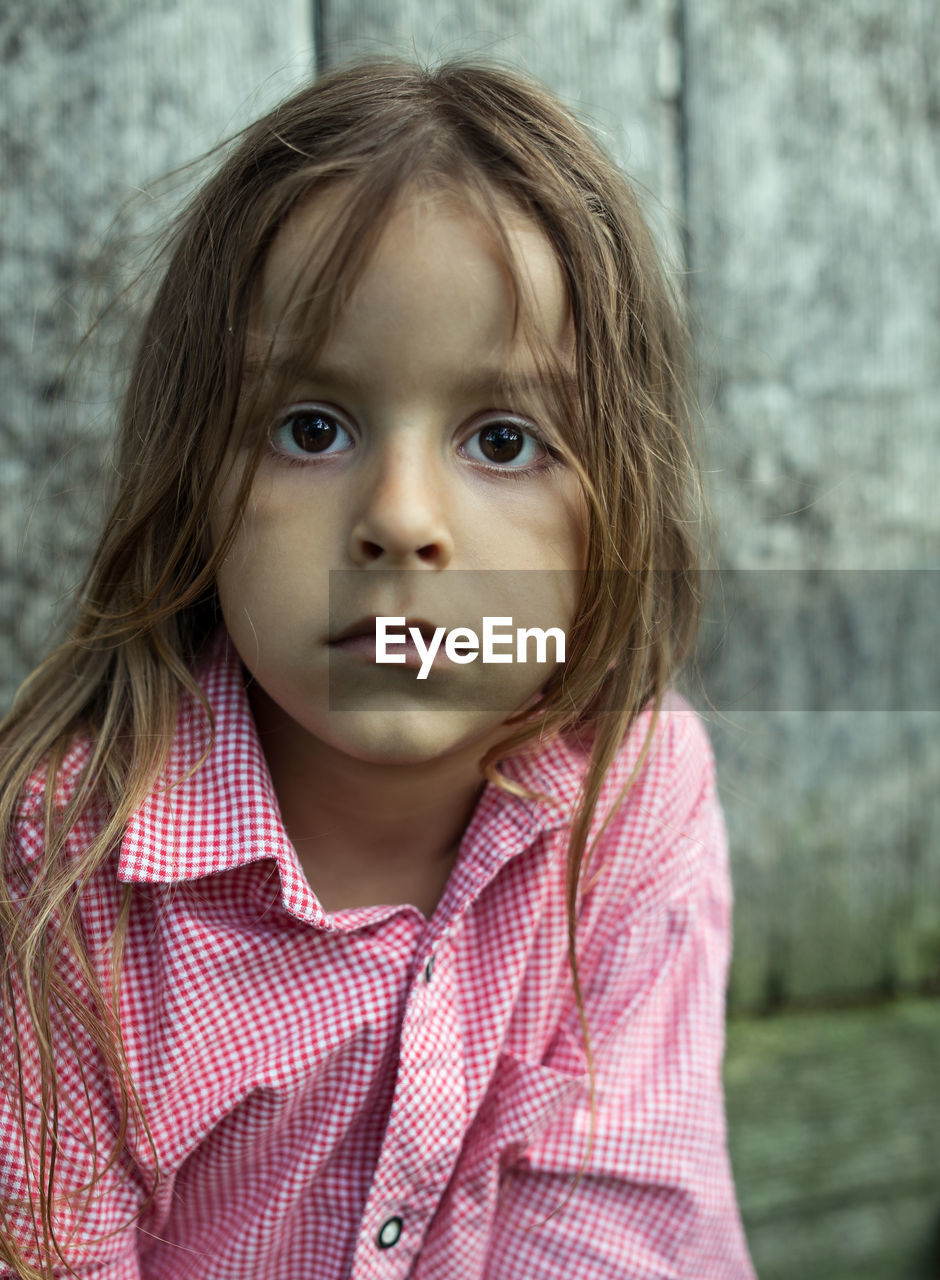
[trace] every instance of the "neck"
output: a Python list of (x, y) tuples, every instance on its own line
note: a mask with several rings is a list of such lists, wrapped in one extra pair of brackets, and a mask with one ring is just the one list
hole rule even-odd
[(462, 837), (485, 785), (476, 761), (497, 735), (420, 763), (389, 763), (355, 759), (303, 730), (255, 684), (251, 693), (252, 708), (284, 823), (312, 889), (326, 910), (409, 901), (429, 915), (438, 901), (457, 856)]

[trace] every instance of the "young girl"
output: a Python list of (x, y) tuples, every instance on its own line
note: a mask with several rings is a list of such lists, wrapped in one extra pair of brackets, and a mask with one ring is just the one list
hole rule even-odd
[[(327, 75), (249, 129), (177, 227), (161, 287), (145, 324), (125, 403), (116, 470), (120, 487), (65, 642), (25, 684), (2, 735), (3, 1006), (0, 1129), (3, 1275), (165, 1280), (604, 1277), (751, 1277), (726, 1152), (721, 1073), (730, 898), (725, 840), (707, 739), (690, 709), (666, 690), (694, 635), (697, 496), (687, 437), (681, 328), (631, 189), (575, 121), (544, 91), (506, 71), (451, 64), (433, 73), (392, 61)], [(431, 635), (509, 616), (564, 633), (567, 660), (474, 662), (454, 647), (416, 679)], [(400, 664), (380, 664), (379, 619), (397, 619)]]

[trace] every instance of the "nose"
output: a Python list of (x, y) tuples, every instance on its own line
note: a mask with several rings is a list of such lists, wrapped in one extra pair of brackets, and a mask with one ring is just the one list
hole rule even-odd
[(350, 555), (358, 566), (374, 564), (382, 567), (416, 567), (422, 563), (435, 568), (445, 568), (454, 554), (453, 532), (447, 514), (446, 495), (441, 463), (429, 455), (428, 444), (416, 439), (409, 442), (395, 441), (370, 460), (371, 465), (360, 473), (361, 493), (350, 532)]

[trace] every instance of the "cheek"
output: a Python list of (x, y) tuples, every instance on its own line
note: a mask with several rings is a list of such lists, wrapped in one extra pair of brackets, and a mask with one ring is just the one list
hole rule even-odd
[[(276, 569), (279, 558), (276, 553), (277, 532), (269, 515), (264, 514), (265, 498), (263, 488), (256, 479), (245, 507), (236, 518), (234, 533), (217, 571), (216, 582), (223, 613), (229, 623), (236, 613), (250, 610), (260, 604), (270, 606), (276, 582)], [(241, 476), (230, 477), (220, 491), (210, 518), (213, 547), (217, 549), (228, 530), (233, 515)]]
[[(234, 538), (237, 542), (247, 514), (245, 510), (236, 515), (240, 493), (248, 463), (244, 454), (230, 453), (224, 457), (219, 484), (213, 495), (209, 513), (209, 527), (213, 554), (217, 553), (222, 542), (228, 535), (234, 517), (235, 521)], [(231, 558), (233, 543), (230, 538), (225, 564)]]
[(589, 504), (577, 482), (569, 483), (567, 477), (550, 500), (540, 504), (533, 513), (532, 530), (535, 542), (543, 551), (548, 567), (585, 572), (587, 565), (590, 517)]
[[(310, 609), (328, 588), (329, 570), (336, 563), (339, 543), (336, 506), (328, 494), (316, 491), (299, 469), (280, 468), (275, 475), (262, 470), (255, 478), (249, 498), (236, 524), (234, 538), (217, 574), (217, 585), (224, 614), (242, 608), (264, 610), (264, 616), (288, 620), (296, 610)], [(214, 538), (223, 537), (233, 507), (231, 493), (223, 488), (212, 527)]]

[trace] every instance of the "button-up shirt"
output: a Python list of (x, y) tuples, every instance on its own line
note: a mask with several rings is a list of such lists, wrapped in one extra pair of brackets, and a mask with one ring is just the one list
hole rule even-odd
[[(560, 738), (500, 763), (502, 774), (557, 801), (526, 800), (486, 783), (463, 838), (456, 862), (431, 920), (407, 902), (325, 911), (285, 832), (234, 652), (223, 632), (200, 679), (215, 716), (215, 742), (205, 762), (206, 717), (186, 700), (163, 777), (80, 896), (81, 925), (105, 992), (110, 978), (110, 940), (126, 885), (134, 887), (120, 979), (120, 1018), (127, 1063), (153, 1138), (132, 1127), (92, 1196), (60, 1201), (57, 1220), (61, 1247), (78, 1274), (101, 1280), (400, 1280), (751, 1279), (727, 1154), (721, 1072), (731, 899), (725, 834), (707, 737), (695, 713), (676, 697), (667, 704), (639, 776), (596, 845), (577, 905), (580, 976), (596, 1076), (594, 1144), (586, 1055), (567, 957), (564, 862), (588, 748)], [(59, 1042), (60, 1146), (55, 1177), (64, 1188), (80, 1186), (91, 1173), (91, 1136), (106, 1155), (116, 1132), (115, 1088), (87, 1035), (70, 1044), (64, 1030)], [(0, 1095), (0, 1194), (28, 1197), (7, 1038)], [(608, 774), (593, 825), (596, 834), (638, 759), (649, 721), (639, 718)], [(35, 863), (42, 849), (42, 788), (37, 776), (23, 803), (14, 856)], [(82, 771), (91, 743), (77, 740), (59, 776), (60, 800)], [(71, 837), (78, 852), (105, 816), (92, 806)], [(27, 1216), (11, 1218), (30, 1255)], [(29, 1089), (31, 1050), (20, 1041)], [(26, 1115), (36, 1136), (35, 1107), (27, 1097)]]

